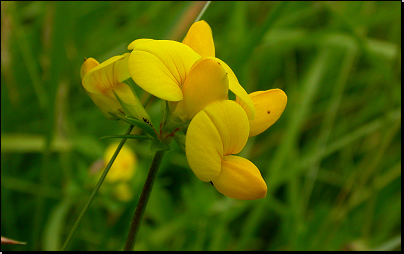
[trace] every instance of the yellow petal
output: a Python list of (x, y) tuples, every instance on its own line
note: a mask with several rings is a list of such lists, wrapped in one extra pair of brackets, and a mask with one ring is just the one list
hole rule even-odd
[(187, 131), (185, 144), (186, 150), (186, 156), (190, 167), (199, 179), (206, 182), (212, 180), (218, 176), (220, 172), (223, 153), (223, 147), (219, 133), (210, 118), (204, 111), (200, 111), (193, 119), (190, 124)]
[(93, 58), (87, 58), (89, 59), (85, 59), (84, 63), (82, 65), (80, 75), (81, 73), (81, 79), (83, 78), (85, 74), (89, 72), (90, 70), (99, 65), (98, 61)]
[(250, 161), (244, 158), (237, 156), (228, 155), (223, 158), (221, 171), (217, 178), (215, 178), (212, 182), (216, 189), (223, 194), (229, 197), (237, 199), (246, 200), (250, 200), (264, 198), (267, 192), (267, 188), (266, 184), (261, 175), (257, 167)]
[(215, 57), (215, 50), (214, 43), (212, 35), (212, 31), (210, 27), (206, 21), (202, 20), (193, 24), (190, 28), (187, 34), (182, 43), (187, 45), (191, 48), (197, 53), (203, 57)]
[(255, 111), (254, 106), (251, 99), (248, 95), (244, 88), (240, 85), (236, 76), (229, 66), (224, 62), (222, 60), (218, 59), (228, 74), (229, 82), (229, 88), (237, 97), (236, 101), (243, 107), (246, 112), (249, 119), (254, 119), (255, 115)]
[(181, 90), (187, 74), (195, 62), (201, 57), (189, 47), (179, 42), (164, 40), (153, 40), (141, 39), (141, 42), (132, 42), (130, 45), (133, 50), (130, 54), (128, 65), (129, 72), (136, 84), (146, 91), (155, 96), (168, 101), (179, 101), (183, 99), (182, 90)]
[(129, 44), (127, 48), (128, 50), (132, 50), (139, 46), (140, 45), (146, 42), (151, 41), (154, 39), (138, 39)]
[(235, 102), (230, 100), (224, 100), (220, 101), (217, 101), (210, 104), (203, 110), (209, 117), (210, 121), (214, 124), (220, 135), (223, 146), (223, 155), (232, 154), (236, 154), (240, 152), (244, 147), (248, 139), (249, 129), (249, 124), (247, 116), (245, 112), (242, 107)]
[(84, 87), (88, 92), (95, 93), (103, 93), (107, 92), (112, 89), (121, 84), (121, 82), (129, 78), (130, 78), (127, 65), (128, 61), (129, 53), (125, 53), (125, 54), (117, 56), (112, 57), (93, 68), (85, 74), (82, 81)]
[(229, 83), (226, 72), (216, 58), (209, 57), (199, 59), (192, 67), (186, 79), (182, 90), (184, 97), (183, 101), (178, 103), (176, 110), (180, 117), (182, 111), (186, 111), (187, 118), (182, 120), (191, 120), (199, 111), (203, 109), (212, 102), (227, 99)]
[(129, 86), (121, 81), (131, 78), (128, 71), (128, 64), (129, 52), (120, 56), (114, 56), (88, 71), (84, 76), (82, 82), (83, 86), (93, 101), (101, 110), (105, 117), (111, 119), (115, 118), (109, 114), (109, 112), (117, 114), (120, 111), (122, 111), (122, 106), (119, 102), (114, 93), (115, 92), (124, 103), (131, 105), (137, 110), (128, 113), (137, 118), (140, 119), (144, 118), (150, 121), (150, 118), (142, 106), (137, 97)]
[(282, 90), (278, 89), (272, 89), (265, 91), (259, 91), (252, 93), (249, 95), (251, 98), (255, 107), (256, 115), (254, 120), (250, 120), (250, 137), (257, 135), (261, 133), (267, 129), (279, 119), (285, 108), (287, 103), (287, 96)]

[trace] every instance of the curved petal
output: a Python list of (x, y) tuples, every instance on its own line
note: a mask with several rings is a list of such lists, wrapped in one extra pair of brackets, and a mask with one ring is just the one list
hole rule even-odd
[(181, 102), (178, 103), (176, 110), (180, 116), (182, 111), (186, 112), (186, 119), (182, 120), (191, 120), (199, 111), (212, 102), (227, 99), (229, 84), (226, 71), (216, 59), (216, 58), (209, 57), (199, 59), (192, 67), (186, 79), (182, 90), (184, 98)]
[(215, 57), (215, 50), (214, 43), (212, 35), (212, 31), (210, 27), (206, 21), (202, 20), (193, 24), (190, 28), (187, 34), (182, 43), (189, 46), (191, 48), (197, 53), (203, 57)]
[(80, 73), (81, 77), (82, 80), (84, 76), (84, 75), (90, 71), (90, 70), (99, 65), (98, 61), (93, 58), (87, 58), (89, 59), (85, 59), (84, 63), (82, 65)]
[(248, 138), (249, 128), (249, 124), (247, 116), (245, 112), (242, 107), (235, 102), (230, 100), (223, 100), (221, 101), (217, 101), (210, 104), (203, 110), (208, 115), (210, 120), (215, 126), (218, 131), (222, 141), (223, 147), (223, 151), (224, 155), (232, 154), (236, 154), (240, 152), (244, 147), (247, 142)]
[(122, 82), (130, 77), (128, 70), (128, 62), (129, 52), (120, 56), (115, 56), (94, 67), (85, 74), (82, 81), (83, 86), (93, 101), (101, 110), (104, 115), (110, 119), (115, 118), (108, 113), (110, 112), (115, 114), (122, 110), (122, 106), (116, 97), (115, 94), (126, 104), (133, 106), (131, 112), (125, 112), (128, 114), (140, 119), (144, 118), (150, 120), (150, 118), (131, 88), (126, 84)]
[[(116, 113), (117, 109), (123, 109), (113, 93), (113, 89), (126, 89), (133, 97), (134, 95), (129, 87), (125, 84), (118, 81), (117, 77), (129, 77), (129, 73), (127, 73), (127, 60), (129, 55), (128, 53), (120, 56), (114, 56), (98, 65), (96, 65), (96, 61), (88, 59), (85, 63), (89, 61), (88, 66), (82, 67), (82, 73), (85, 73), (82, 80), (82, 84), (88, 94), (93, 101), (100, 109), (106, 118), (112, 119), (115, 118), (108, 113), (109, 112)], [(95, 65), (95, 66), (88, 70), (88, 68)]]
[(221, 171), (217, 178), (211, 181), (218, 191), (227, 196), (232, 198), (244, 200), (250, 200), (264, 198), (267, 192), (267, 187), (257, 167), (250, 161), (244, 158), (237, 156), (228, 155), (223, 158)]
[(136, 39), (138, 40), (134, 40), (133, 42), (129, 44), (127, 48), (128, 50), (132, 50), (139, 46), (140, 45), (146, 42), (154, 40), (152, 39)]
[(279, 119), (285, 108), (287, 103), (287, 96), (282, 90), (278, 89), (270, 89), (272, 90), (254, 92), (249, 95), (252, 99), (253, 103), (255, 107), (256, 115), (254, 120), (250, 120), (250, 132), (249, 137), (257, 135), (261, 133), (267, 129)]
[(201, 180), (207, 182), (212, 180), (219, 175), (221, 168), (221, 163), (223, 155), (223, 147), (219, 133), (210, 118), (204, 111), (200, 111), (193, 119), (190, 124), (187, 131), (185, 144), (187, 161), (188, 161), (189, 165), (197, 177)]
[(240, 85), (236, 76), (229, 66), (224, 62), (222, 60), (218, 59), (228, 74), (229, 82), (229, 88), (236, 96), (236, 102), (237, 102), (243, 107), (246, 112), (248, 117), (250, 120), (254, 119), (255, 115), (255, 111), (254, 106), (251, 99), (248, 95), (244, 88)]
[(129, 73), (137, 85), (151, 94), (162, 99), (170, 101), (181, 101), (183, 97), (181, 89), (188, 73), (192, 66), (200, 57), (200, 56), (187, 46), (178, 42), (166, 40), (155, 40), (141, 39), (140, 42), (133, 42), (129, 45), (134, 47), (129, 57), (128, 64)]
[(128, 71), (127, 65), (128, 61), (129, 53), (122, 54), (124, 55), (116, 56), (112, 57), (98, 65), (94, 67), (85, 74), (82, 81), (84, 87), (88, 92), (95, 93), (100, 92), (104, 93), (112, 89), (121, 84), (121, 82), (129, 78), (130, 78)]

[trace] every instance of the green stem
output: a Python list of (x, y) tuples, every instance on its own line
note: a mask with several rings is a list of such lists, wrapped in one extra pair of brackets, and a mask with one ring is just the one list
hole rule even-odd
[(131, 251), (133, 250), (136, 239), (142, 218), (147, 205), (148, 200), (150, 196), (155, 178), (165, 152), (166, 151), (156, 151), (155, 155), (148, 174), (141, 194), (132, 220), (130, 229), (125, 246), (124, 251)]
[[(76, 221), (66, 240), (61, 249), (63, 252), (70, 241), (78, 226), (88, 209), (94, 198), (102, 184), (105, 178), (115, 159), (116, 158), (127, 139), (128, 138), (123, 138), (117, 148), (114, 154), (105, 169), (101, 177), (91, 195), (90, 198)], [(128, 130), (125, 135), (129, 135), (135, 126), (131, 124)]]

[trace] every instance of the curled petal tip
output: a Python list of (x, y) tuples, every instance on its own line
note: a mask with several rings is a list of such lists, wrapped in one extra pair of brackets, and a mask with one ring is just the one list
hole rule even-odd
[(280, 89), (272, 89), (265, 91), (259, 91), (249, 94), (253, 102), (255, 109), (256, 115), (254, 120), (250, 120), (250, 137), (257, 135), (263, 132), (276, 122), (282, 114), (286, 106), (287, 102), (287, 97), (285, 93)]

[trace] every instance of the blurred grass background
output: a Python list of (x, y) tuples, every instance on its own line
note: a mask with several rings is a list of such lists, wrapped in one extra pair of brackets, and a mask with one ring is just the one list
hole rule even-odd
[[(257, 138), (251, 138), (241, 155), (251, 160), (260, 169), (268, 187), (267, 197), (261, 200), (247, 201), (234, 200), (221, 195), (210, 184), (199, 181), (188, 167), (184, 153), (173, 143), (162, 164), (140, 230), (135, 250), (401, 250), (401, 2), (367, 2), (212, 2), (202, 18), (212, 26), (217, 56), (232, 68), (247, 92), (281, 87), (288, 96), (288, 104), (279, 121)], [(99, 137), (124, 133), (128, 126), (124, 123), (107, 120), (82, 89), (79, 72), (84, 57), (95, 57), (100, 63), (112, 56), (125, 53), (128, 44), (137, 38), (170, 39), (181, 40), (203, 4), (195, 2), (1, 2), (1, 234), (6, 237), (26, 242), (26, 245), (3, 245), (1, 250), (59, 250), (97, 181), (88, 174), (90, 166), (101, 157), (112, 140)], [(152, 158), (148, 142), (128, 140), (126, 144), (137, 153), (139, 164), (131, 186), (134, 197), (130, 202), (122, 202), (104, 193), (99, 193), (67, 249), (72, 250), (123, 250), (132, 216)], [(147, 110), (156, 117), (161, 104), (155, 99)]]

